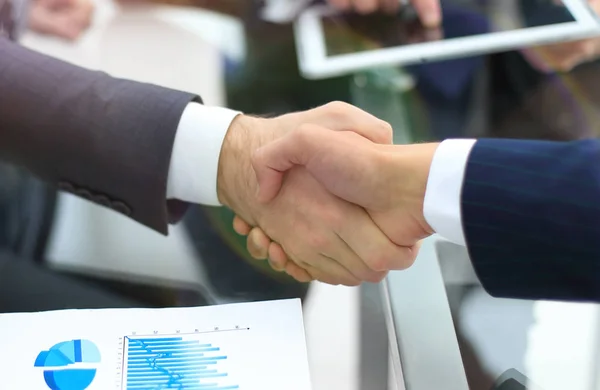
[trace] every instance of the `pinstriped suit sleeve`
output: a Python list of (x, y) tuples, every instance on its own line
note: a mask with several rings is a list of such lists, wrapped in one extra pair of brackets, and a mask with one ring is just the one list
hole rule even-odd
[(600, 142), (595, 140), (559, 142), (501, 140), (483, 139), (477, 142), (471, 152), (465, 174), (461, 198), (463, 228), (470, 256), (477, 274), (486, 290), (494, 296), (530, 299), (544, 299), (578, 301), (600, 301)]

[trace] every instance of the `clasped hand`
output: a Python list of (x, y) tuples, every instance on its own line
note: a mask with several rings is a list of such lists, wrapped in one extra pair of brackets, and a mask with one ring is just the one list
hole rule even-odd
[(300, 281), (305, 282), (316, 279), (331, 284), (356, 285), (364, 281), (378, 282), (391, 270), (404, 269), (412, 265), (418, 252), (419, 241), (432, 233), (423, 216), (423, 200), (430, 161), (429, 145), (405, 148), (391, 145), (392, 131), (388, 124), (353, 106), (343, 103), (333, 103), (307, 112), (292, 114), (266, 121), (279, 127), (278, 135), (265, 139), (255, 148), (247, 180), (253, 181), (251, 197), (255, 203), (249, 207), (247, 200), (229, 201), (224, 197), (223, 203), (229, 206), (239, 215), (233, 223), (239, 234), (248, 235), (248, 251), (257, 259), (268, 258), (273, 268), (285, 272)]
[[(343, 187), (342, 179), (353, 175), (351, 169), (361, 169), (363, 180), (356, 190), (368, 192), (386, 182), (385, 174), (375, 162), (365, 168), (351, 162), (341, 174), (347, 176), (337, 178), (340, 174), (335, 166), (319, 172), (328, 162), (339, 161), (341, 169), (351, 155), (368, 164), (369, 153), (391, 145), (392, 133), (390, 125), (355, 107), (344, 103), (335, 102), (309, 111), (285, 115), (274, 119), (253, 118), (241, 115), (234, 120), (226, 136), (221, 152), (218, 183), (220, 201), (241, 217), (236, 220), (236, 231), (249, 234), (249, 226), (257, 226), (248, 239), (248, 248), (253, 257), (272, 259), (274, 268), (283, 270), (300, 281), (318, 280), (331, 284), (356, 285), (364, 281), (378, 282), (384, 278), (388, 270), (406, 268), (412, 264), (417, 254), (417, 242), (424, 234), (418, 218), (412, 219), (408, 210), (401, 210), (395, 215), (387, 215), (392, 203), (384, 201), (380, 207), (365, 203), (352, 188)], [(274, 151), (282, 147), (287, 151), (296, 142), (300, 156), (314, 141), (318, 144), (310, 163), (288, 167), (284, 181), (259, 168), (264, 164), (270, 164), (283, 154)], [(334, 134), (342, 137), (344, 144), (336, 146), (337, 140), (329, 136)], [(406, 215), (405, 221), (397, 224), (392, 220), (402, 214)], [(355, 146), (373, 145), (374, 149), (357, 150)], [(257, 236), (266, 241), (256, 243)]]

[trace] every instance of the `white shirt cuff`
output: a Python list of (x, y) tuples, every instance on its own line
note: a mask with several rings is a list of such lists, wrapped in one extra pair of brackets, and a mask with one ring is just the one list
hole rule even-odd
[(461, 194), (468, 157), (476, 141), (471, 139), (455, 139), (443, 141), (438, 147), (433, 158), (428, 179), (424, 201), (424, 216), (426, 221), (436, 233), (448, 240), (460, 245), (466, 245), (462, 224), (461, 209)]
[(211, 206), (221, 206), (217, 192), (217, 180), (220, 152), (226, 134), (232, 121), (241, 112), (219, 107), (211, 107), (191, 102), (185, 109), (182, 115), (175, 138), (170, 164), (167, 187), (167, 199), (176, 199), (187, 202)]

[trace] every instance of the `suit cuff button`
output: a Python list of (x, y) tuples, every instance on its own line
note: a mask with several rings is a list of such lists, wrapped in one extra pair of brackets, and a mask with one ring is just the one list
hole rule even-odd
[(91, 200), (92, 199), (92, 195), (90, 191), (83, 189), (79, 189), (74, 193), (77, 195), (82, 198), (87, 200)]
[(74, 190), (74, 186), (68, 182), (62, 181), (58, 183), (58, 189), (65, 192), (73, 192)]
[(127, 216), (131, 216), (131, 209), (126, 205), (122, 202), (116, 201), (111, 203), (111, 208), (114, 210), (118, 212)]
[(107, 207), (111, 207), (111, 203), (108, 197), (107, 197), (103, 195), (97, 195), (92, 198), (94, 202), (102, 206)]

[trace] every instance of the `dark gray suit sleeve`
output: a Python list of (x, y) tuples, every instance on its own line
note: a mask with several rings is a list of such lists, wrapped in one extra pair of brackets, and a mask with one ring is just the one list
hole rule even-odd
[(61, 188), (120, 212), (155, 230), (167, 233), (167, 223), (178, 211), (167, 206), (166, 197), (166, 186), (173, 142), (182, 113), (187, 104), (194, 101), (201, 102), (198, 96), (153, 85), (112, 78), (108, 74), (83, 69), (21, 47), (6, 40), (0, 38), (0, 158), (19, 164), (46, 180), (57, 183)]

